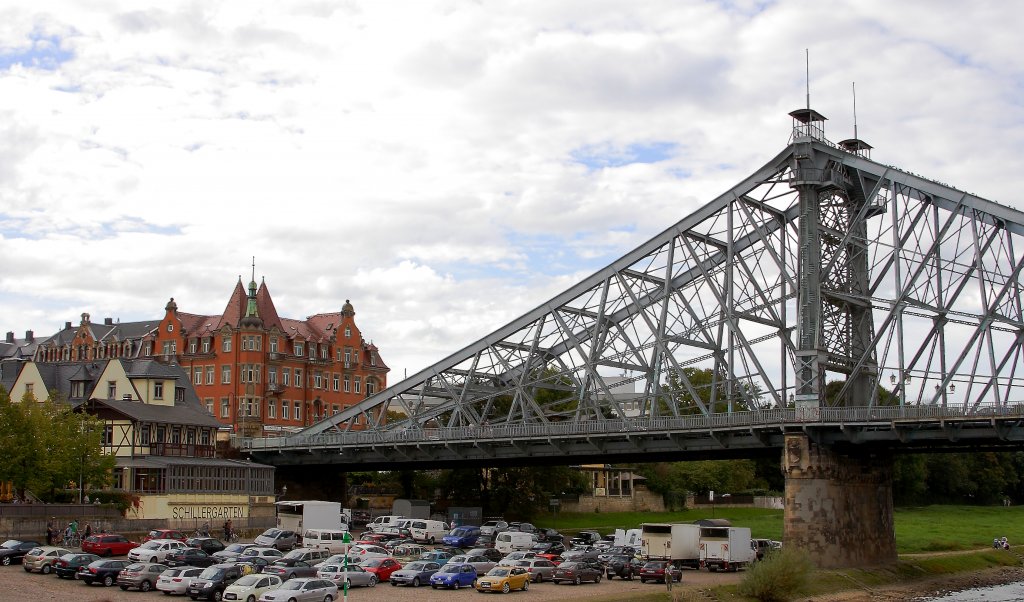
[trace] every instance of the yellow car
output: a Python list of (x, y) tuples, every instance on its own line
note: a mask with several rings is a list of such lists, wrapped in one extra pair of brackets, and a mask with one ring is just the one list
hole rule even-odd
[(475, 586), (479, 592), (497, 592), (508, 593), (514, 589), (526, 591), (529, 587), (530, 581), (530, 576), (527, 570), (521, 567), (513, 567), (499, 566), (492, 569), (478, 579)]

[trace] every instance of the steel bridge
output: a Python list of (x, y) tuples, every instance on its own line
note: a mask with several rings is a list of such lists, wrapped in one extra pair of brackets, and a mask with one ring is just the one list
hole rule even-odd
[(1024, 302), (1022, 288), (1024, 213), (871, 159), (869, 145), (855, 138), (834, 144), (824, 136), (824, 117), (809, 108), (793, 111), (793, 135), (783, 151), (730, 190), (567, 291), (416, 374), (293, 436), (242, 441), (252, 457), (274, 464), (447, 465), (456, 460), (480, 463), (576, 462), (586, 458), (725, 457), (781, 448), (784, 432), (805, 433), (823, 443), (902, 448), (1015, 445), (1020, 442)]

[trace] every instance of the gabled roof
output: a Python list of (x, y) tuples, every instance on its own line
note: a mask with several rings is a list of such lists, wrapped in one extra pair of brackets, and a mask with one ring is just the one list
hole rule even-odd
[(240, 319), (244, 316), (247, 303), (247, 295), (242, 284), (241, 279), (239, 279), (226, 307), (215, 328), (220, 329), (223, 325), (228, 325), (235, 329), (238, 326)]
[(275, 326), (279, 329), (284, 330), (282, 323), (265, 282), (262, 281), (256, 296), (258, 310), (266, 328), (271, 328)]
[(171, 406), (148, 404), (136, 401), (92, 398), (83, 404), (87, 409), (107, 408), (137, 422), (150, 422), (172, 424), (179, 424), (217, 428), (221, 426), (220, 422), (205, 410), (185, 404), (178, 404)]

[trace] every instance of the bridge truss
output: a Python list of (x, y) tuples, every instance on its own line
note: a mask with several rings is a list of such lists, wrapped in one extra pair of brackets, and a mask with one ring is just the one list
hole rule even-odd
[(555, 432), (567, 422), (617, 427), (630, 421), (761, 413), (788, 408), (809, 412), (828, 407), (938, 407), (964, 415), (1007, 410), (1022, 401), (1022, 273), (1024, 213), (869, 159), (859, 148), (852, 152), (829, 142), (820, 132), (795, 121), (794, 138), (783, 151), (744, 181), (587, 279), (480, 340), (288, 440), (292, 446), (328, 433), (528, 427)]

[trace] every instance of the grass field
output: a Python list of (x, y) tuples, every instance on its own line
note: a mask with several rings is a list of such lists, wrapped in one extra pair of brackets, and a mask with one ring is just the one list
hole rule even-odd
[[(895, 525), (897, 549), (900, 554), (976, 549), (990, 546), (993, 538), (1006, 536), (1012, 544), (1024, 543), (1024, 507), (952, 506), (928, 506), (909, 508), (896, 508)], [(568, 534), (584, 529), (594, 529), (604, 533), (620, 528), (635, 528), (644, 522), (689, 522), (703, 518), (727, 518), (736, 526), (750, 527), (753, 537), (781, 540), (783, 529), (783, 512), (779, 510), (765, 510), (749, 508), (716, 508), (713, 513), (710, 509), (692, 510), (668, 513), (560, 513), (554, 516), (549, 514), (536, 517), (535, 522), (546, 527), (553, 527)]]

